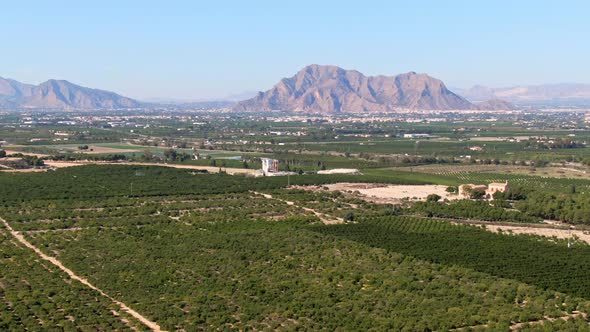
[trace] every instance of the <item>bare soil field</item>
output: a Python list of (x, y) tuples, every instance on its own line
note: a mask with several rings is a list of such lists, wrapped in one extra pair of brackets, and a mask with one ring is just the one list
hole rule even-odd
[(446, 198), (450, 200), (459, 199), (460, 196), (446, 192), (447, 186), (437, 185), (394, 185), (366, 183), (336, 183), (322, 186), (331, 191), (354, 192), (360, 193), (360, 198), (377, 203), (397, 203), (403, 199), (424, 200), (429, 194), (436, 194), (440, 196), (444, 199)]
[(93, 154), (109, 154), (124, 153), (135, 152), (139, 152), (139, 150), (127, 149), (113, 148), (109, 147), (93, 146), (88, 146), (90, 147), (86, 150), (76, 150), (76, 153)]
[(81, 166), (90, 163), (76, 162), (71, 162), (55, 161), (47, 160), (43, 163), (48, 166), (50, 167), (57, 168), (71, 167), (76, 166)]

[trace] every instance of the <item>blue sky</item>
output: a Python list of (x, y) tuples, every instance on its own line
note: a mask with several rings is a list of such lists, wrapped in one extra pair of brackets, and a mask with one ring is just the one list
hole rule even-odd
[(50, 78), (67, 79), (78, 84), (111, 90), (136, 98), (161, 97), (195, 99), (219, 97), (243, 92), (268, 89), (281, 78), (290, 76), (307, 64), (333, 64), (348, 69), (356, 69), (368, 75), (383, 74), (390, 75), (411, 71), (424, 72), (441, 79), (449, 86), (465, 87), (474, 84), (501, 86), (526, 84), (573, 82), (590, 83), (590, 18), (590, 1), (501, 0), (441, 1), (343, 1), (254, 1), (188, 1), (112, 0), (90, 1), (3, 1), (0, 5), (0, 76), (36, 84)]

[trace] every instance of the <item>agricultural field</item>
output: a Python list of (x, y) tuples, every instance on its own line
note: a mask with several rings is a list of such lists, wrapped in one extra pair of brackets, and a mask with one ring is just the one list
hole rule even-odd
[(31, 331), (54, 330), (59, 329), (68, 331), (81, 330), (128, 330), (141, 327), (126, 314), (97, 292), (70, 278), (64, 273), (50, 264), (40, 260), (34, 252), (15, 241), (4, 228), (0, 228), (0, 330), (7, 331)]
[(582, 179), (586, 180), (590, 179), (590, 173), (577, 165), (563, 165), (539, 168), (528, 166), (496, 165), (456, 165), (424, 165), (408, 167), (398, 167), (395, 169), (413, 172), (421, 172), (426, 174), (457, 175), (465, 173), (502, 173), (523, 175), (536, 176), (547, 178), (565, 178)]
[(554, 177), (541, 174), (522, 174), (515, 172), (508, 172), (504, 170), (496, 168), (493, 169), (487, 168), (483, 171), (479, 171), (477, 166), (471, 167), (437, 166), (435, 167), (408, 167), (380, 169), (374, 169), (365, 171), (366, 175), (387, 177), (392, 175), (399, 176), (407, 173), (407, 178), (420, 179), (433, 183), (449, 185), (456, 185), (468, 183), (477, 184), (487, 184), (493, 182), (507, 182), (520, 186), (528, 188), (534, 188), (555, 191), (565, 191), (573, 185), (582, 188), (588, 188), (590, 185), (590, 179), (580, 178), (558, 177)]
[[(589, 289), (587, 274), (589, 270), (590, 184), (587, 166), (589, 131), (579, 118), (574, 131), (557, 115), (543, 115), (544, 127), (533, 117), (523, 114), (518, 125), (507, 119), (470, 121), (468, 116), (449, 114), (447, 123), (406, 123), (403, 119), (360, 123), (337, 116), (333, 122), (320, 119), (281, 121), (265, 116), (173, 113), (147, 113), (138, 117), (121, 114), (29, 115), (43, 117), (39, 124), (24, 124), (21, 116), (0, 116), (0, 148), (13, 158), (48, 165), (82, 165), (59, 168), (32, 166), (24, 173), (0, 172), (0, 330), (122, 331), (126, 330), (185, 331), (241, 330), (494, 331), (588, 331)], [(487, 199), (465, 199), (454, 191), (461, 183), (486, 184), (508, 181), (511, 190)], [(243, 175), (261, 167), (260, 157), (277, 158), (281, 168), (300, 175), (253, 178)], [(356, 168), (362, 175), (320, 175), (319, 169)], [(429, 134), (427, 139), (404, 138), (404, 134)], [(239, 172), (222, 172), (228, 168), (241, 168)], [(481, 152), (469, 149), (481, 145)]]
[(521, 235), (502, 235), (489, 232), (473, 226), (455, 225), (427, 219), (402, 217), (387, 217), (385, 218), (371, 218), (363, 223), (352, 225), (340, 225), (317, 227), (317, 231), (350, 239), (373, 246), (407, 254), (438, 263), (455, 264), (499, 276), (518, 280), (547, 289), (553, 289), (582, 297), (589, 297), (590, 285), (586, 285), (588, 279), (584, 277), (590, 266), (589, 253), (590, 247), (581, 241), (572, 247), (567, 245), (567, 241), (558, 240), (553, 243), (546, 240), (539, 241), (540, 237)]
[[(31, 113), (26, 116), (0, 115), (0, 140), (16, 151), (57, 155), (61, 158), (80, 158), (97, 159), (122, 158), (140, 161), (156, 158), (160, 162), (188, 163), (208, 165), (212, 160), (190, 160), (194, 151), (203, 157), (225, 163), (227, 167), (259, 167), (259, 157), (269, 157), (281, 160), (281, 169), (311, 172), (326, 168), (350, 168), (369, 169), (396, 166), (467, 163), (472, 160), (482, 164), (489, 162), (535, 165), (565, 162), (587, 163), (590, 149), (586, 144), (590, 139), (590, 133), (581, 114), (572, 114), (569, 118), (561, 114), (536, 114), (506, 115), (490, 114), (477, 116), (466, 114), (446, 114), (446, 122), (406, 122), (403, 117), (395, 120), (358, 122), (342, 117), (304, 121), (291, 120), (287, 121), (249, 114), (236, 114), (230, 117), (224, 114), (206, 113), (172, 112), (161, 114), (147, 111), (139, 115), (99, 113), (95, 114)], [(177, 154), (187, 154), (189, 158), (170, 158), (164, 154), (171, 149)], [(403, 138), (413, 134), (429, 135), (428, 138)], [(23, 120), (37, 118), (39, 123), (29, 124)], [(88, 146), (89, 149), (79, 150), (78, 146)], [(113, 121), (125, 124), (112, 126)], [(480, 117), (495, 121), (489, 122)]]
[[(122, 309), (121, 303), (161, 330), (319, 330), (447, 330), (451, 329), (494, 330), (552, 328), (587, 329), (585, 316), (590, 307), (587, 279), (583, 277), (589, 263), (588, 246), (578, 241), (570, 249), (565, 241), (537, 237), (495, 234), (473, 226), (457, 225), (444, 221), (418, 217), (393, 216), (394, 206), (372, 203), (340, 193), (288, 188), (284, 178), (250, 178), (217, 174), (194, 174), (186, 170), (140, 166), (84, 166), (34, 174), (0, 174), (0, 216), (8, 222), (1, 231), (2, 269), (0, 298), (5, 308), (0, 325), (9, 330), (43, 330), (47, 325), (61, 329), (129, 330), (150, 328), (144, 321)], [(289, 182), (298, 186), (321, 183), (350, 182), (355, 176), (293, 176)], [(65, 273), (14, 238), (14, 232), (100, 291), (94, 290)], [(420, 184), (418, 180), (403, 177), (404, 171), (386, 176), (366, 175), (357, 177), (358, 181), (375, 182), (382, 178), (391, 183)], [(25, 281), (21, 277), (24, 269), (38, 271)]]

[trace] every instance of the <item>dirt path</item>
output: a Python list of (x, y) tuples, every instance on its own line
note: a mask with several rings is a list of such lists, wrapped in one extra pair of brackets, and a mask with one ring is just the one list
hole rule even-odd
[(573, 314), (568, 314), (564, 316), (560, 317), (553, 318), (551, 317), (544, 317), (544, 319), (533, 321), (522, 323), (517, 323), (510, 326), (511, 331), (516, 331), (523, 327), (527, 324), (532, 325), (542, 325), (546, 322), (552, 322), (557, 320), (561, 320), (566, 321), (572, 319), (574, 319), (581, 316), (584, 320), (587, 320), (587, 314), (582, 312), (575, 311), (571, 313)]
[(276, 198), (269, 194), (262, 193), (254, 191), (251, 191), (253, 194), (262, 196), (267, 199), (271, 199), (285, 203), (288, 205), (293, 206), (312, 213), (320, 219), (325, 225), (331, 224), (335, 224), (344, 223), (344, 219), (339, 217), (331, 216), (327, 214), (321, 213), (313, 209), (295, 204), (294, 202), (285, 200), (284, 199)]
[[(587, 320), (587, 314), (583, 312), (574, 311), (570, 314), (567, 314), (563, 316), (559, 317), (551, 317), (545, 316), (543, 319), (525, 322), (513, 323), (509, 327), (511, 331), (517, 331), (523, 327), (528, 324), (531, 325), (542, 325), (548, 322), (553, 322), (559, 320), (568, 321), (566, 320), (574, 319), (581, 316), (585, 320)], [(450, 330), (453, 331), (458, 331), (471, 330), (477, 328), (487, 328), (489, 324), (480, 324), (482, 325), (466, 326)]]
[(123, 311), (128, 313), (138, 320), (147, 327), (152, 330), (158, 332), (162, 331), (159, 325), (145, 317), (122, 302), (117, 300), (92, 284), (86, 279), (78, 276), (71, 270), (67, 268), (58, 260), (45, 254), (39, 249), (25, 239), (21, 233), (14, 230), (4, 219), (0, 218), (0, 223), (1, 221), (13, 237), (25, 246), (33, 250), (38, 256), (54, 265), (67, 274), (70, 278), (78, 281), (90, 288), (96, 291), (103, 296), (107, 298), (120, 307)]
[(44, 162), (48, 166), (57, 168), (81, 166), (86, 165), (126, 165), (149, 166), (156, 166), (183, 169), (188, 169), (206, 171), (212, 173), (218, 173), (220, 170), (231, 175), (242, 174), (256, 176), (261, 174), (258, 169), (232, 168), (207, 166), (190, 165), (176, 164), (154, 163), (132, 162), (97, 162), (89, 161), (71, 162), (51, 161), (49, 160)]
[(516, 234), (525, 234), (538, 235), (546, 237), (555, 237), (559, 239), (566, 239), (574, 237), (574, 236), (583, 241), (590, 244), (590, 233), (586, 231), (577, 230), (571, 229), (564, 229), (540, 227), (515, 226), (495, 225), (490, 223), (485, 225), (486, 229), (493, 232), (510, 232)]
[(479, 221), (473, 220), (463, 220), (447, 218), (439, 218), (431, 217), (428, 219), (437, 219), (453, 223), (460, 224), (477, 225), (484, 226), (487, 231), (498, 233), (501, 232), (517, 234), (522, 234), (537, 235), (550, 238), (555, 237), (559, 239), (567, 239), (576, 238), (589, 244), (590, 244), (590, 231), (572, 228), (564, 228), (565, 226), (569, 227), (569, 225), (552, 221), (545, 224), (511, 224), (500, 222)]

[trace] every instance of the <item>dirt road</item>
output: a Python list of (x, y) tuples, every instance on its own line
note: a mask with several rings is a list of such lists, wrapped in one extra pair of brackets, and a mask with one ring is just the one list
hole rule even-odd
[(514, 234), (523, 234), (538, 235), (546, 237), (555, 237), (559, 239), (566, 239), (574, 237), (574, 236), (583, 241), (590, 244), (590, 233), (586, 231), (571, 229), (564, 229), (544, 227), (511, 226), (501, 225), (494, 225), (489, 223), (485, 225), (487, 230), (494, 232), (510, 232)]
[(341, 218), (321, 213), (313, 209), (298, 205), (291, 201), (284, 200), (279, 198), (276, 198), (269, 194), (262, 193), (254, 191), (251, 191), (253, 194), (262, 196), (267, 199), (276, 200), (288, 204), (286, 205), (294, 206), (301, 209), (312, 213), (316, 216), (325, 224), (335, 224), (344, 223), (344, 220)]
[(11, 235), (23, 245), (31, 249), (41, 258), (51, 263), (67, 274), (70, 278), (78, 281), (84, 285), (96, 291), (103, 296), (107, 298), (120, 307), (123, 311), (128, 313), (150, 329), (158, 332), (162, 331), (159, 325), (132, 309), (123, 302), (119, 301), (107, 294), (102, 290), (91, 284), (88, 280), (77, 275), (71, 270), (64, 266), (60, 261), (53, 257), (46, 255), (42, 251), (26, 240), (22, 234), (14, 230), (4, 219), (0, 218), (0, 222), (5, 226)]
[(261, 171), (254, 169), (230, 168), (222, 167), (187, 165), (175, 164), (153, 163), (131, 162), (96, 162), (88, 161), (72, 162), (50, 161), (45, 161), (45, 165), (57, 168), (71, 167), (95, 164), (98, 165), (127, 165), (150, 166), (170, 167), (171, 168), (195, 170), (207, 171), (211, 173), (218, 173), (220, 170), (231, 175), (242, 174), (246, 175), (257, 176)]

